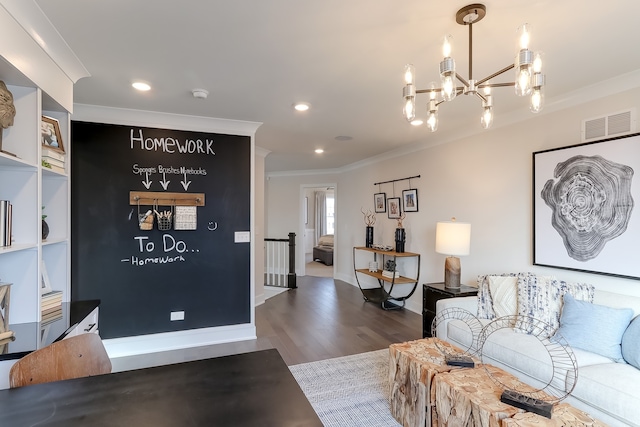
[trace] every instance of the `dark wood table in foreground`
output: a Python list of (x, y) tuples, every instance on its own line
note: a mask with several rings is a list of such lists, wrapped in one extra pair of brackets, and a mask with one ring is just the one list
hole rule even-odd
[(138, 427), (189, 426), (271, 426), (275, 427), (322, 426), (321, 422), (277, 351), (272, 349), (262, 351), (97, 376), (29, 386), (0, 391), (0, 425), (16, 427), (25, 426), (134, 426)]

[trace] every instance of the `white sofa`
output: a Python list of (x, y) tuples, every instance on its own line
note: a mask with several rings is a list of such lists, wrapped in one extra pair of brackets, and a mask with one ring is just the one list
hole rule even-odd
[[(640, 426), (640, 370), (630, 364), (617, 362), (598, 354), (572, 347), (578, 367), (578, 376), (573, 391), (564, 401), (584, 411), (599, 420), (613, 426)], [(524, 382), (542, 390), (550, 380), (551, 359), (544, 347), (536, 337), (510, 328), (504, 328), (490, 334), (482, 347), (482, 361), (497, 366), (514, 375)], [(465, 349), (471, 347), (473, 338), (469, 327), (463, 321), (450, 319), (438, 322), (437, 336)], [(640, 314), (640, 298), (596, 290), (593, 293), (593, 304), (619, 308), (632, 308), (634, 318)], [(460, 308), (477, 315), (478, 311), (478, 297), (463, 297), (439, 300), (436, 306), (436, 319), (445, 309)], [(480, 322), (486, 324), (491, 321), (485, 319)], [(592, 336), (596, 341), (599, 336)]]

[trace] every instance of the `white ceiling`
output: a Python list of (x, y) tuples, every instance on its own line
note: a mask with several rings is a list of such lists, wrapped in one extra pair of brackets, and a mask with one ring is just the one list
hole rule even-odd
[[(462, 97), (440, 107), (440, 125), (437, 133), (408, 125), (401, 115), (403, 66), (407, 63), (415, 64), (419, 89), (438, 78), (442, 35), (451, 34), (454, 38), (453, 53), (459, 74), (468, 78), (467, 29), (455, 23), (455, 11), (471, 2), (458, 0), (178, 0), (35, 0), (92, 75), (76, 83), (74, 103), (127, 108), (239, 120), (262, 122), (256, 137), (257, 145), (271, 151), (266, 160), (267, 172), (278, 171), (339, 168), (388, 151), (417, 144), (435, 144), (461, 133), (479, 132), (480, 103), (477, 98)], [(640, 0), (486, 0), (487, 16), (474, 27), (473, 78), (482, 78), (512, 63), (516, 50), (516, 28), (526, 21), (533, 26), (531, 49), (544, 51), (547, 100), (559, 99), (576, 90), (640, 68), (640, 24)], [(527, 100), (514, 96), (512, 87), (494, 90), (495, 126), (508, 113), (527, 109)], [(149, 82), (154, 88), (148, 93), (135, 92), (129, 84), (138, 78)], [(292, 104), (304, 100), (313, 106), (304, 114), (293, 111)], [(211, 93), (206, 100), (193, 98), (190, 90), (202, 87)], [(426, 95), (421, 95), (419, 115), (425, 116)], [(511, 72), (495, 82), (513, 80)], [(324, 148), (324, 155), (313, 154), (314, 148)], [(336, 136), (351, 136), (353, 140), (339, 141)]]

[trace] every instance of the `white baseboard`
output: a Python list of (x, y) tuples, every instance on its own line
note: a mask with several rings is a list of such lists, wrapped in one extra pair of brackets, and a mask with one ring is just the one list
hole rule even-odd
[(103, 340), (104, 345), (110, 358), (115, 358), (166, 351), (209, 345), (256, 339), (256, 328), (254, 323), (237, 325), (179, 331)]

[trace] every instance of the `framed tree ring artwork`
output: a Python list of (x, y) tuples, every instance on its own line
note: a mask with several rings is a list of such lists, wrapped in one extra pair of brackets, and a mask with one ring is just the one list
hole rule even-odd
[(391, 219), (397, 219), (401, 217), (401, 201), (399, 197), (396, 197), (392, 198), (388, 198), (387, 201), (387, 208), (388, 218)]
[(55, 119), (51, 117), (45, 116), (41, 116), (41, 142), (42, 146), (64, 153), (65, 152), (59, 122)]
[(410, 189), (408, 190), (403, 190), (402, 195), (403, 193), (403, 208), (404, 212), (418, 212), (418, 202), (417, 189)]
[(640, 209), (635, 205), (640, 199), (640, 133), (533, 153), (533, 235), (533, 264), (538, 265), (601, 274), (640, 280), (640, 266), (637, 249), (640, 232)]
[(375, 193), (374, 196), (374, 211), (377, 213), (382, 213), (386, 212), (386, 193)]

